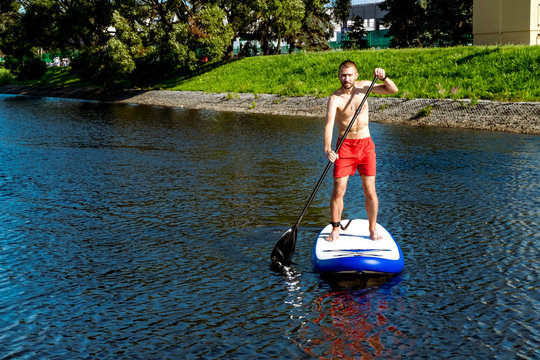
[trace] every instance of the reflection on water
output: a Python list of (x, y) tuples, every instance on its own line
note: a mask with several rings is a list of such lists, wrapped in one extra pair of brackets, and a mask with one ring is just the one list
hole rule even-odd
[[(306, 354), (315, 357), (339, 358), (343, 359), (354, 358), (393, 358), (394, 350), (393, 346), (386, 347), (385, 342), (398, 343), (397, 339), (404, 335), (389, 320), (385, 313), (389, 313), (388, 302), (394, 300), (388, 290), (398, 282), (399, 277), (371, 276), (371, 277), (327, 278), (323, 280), (333, 289), (323, 293), (312, 301), (308, 314), (297, 311), (296, 317), (291, 315), (291, 321), (296, 320), (299, 324), (291, 329), (289, 336)], [(373, 292), (385, 289), (385, 297), (373, 296)], [(293, 304), (300, 309), (302, 303)]]
[[(444, 358), (538, 358), (539, 341), (538, 288), (539, 278), (540, 140), (534, 136), (513, 134), (372, 124), (372, 135), (377, 146), (378, 164), (379, 222), (392, 231), (405, 255), (405, 271), (399, 276), (388, 278), (323, 279), (311, 270), (311, 247), (319, 230), (329, 221), (328, 202), (332, 179), (326, 179), (301, 225), (293, 266), (285, 274), (270, 270), (269, 254), (282, 233), (293, 225), (326, 164), (322, 148), (322, 119), (242, 115), (169, 108), (9, 96), (0, 96), (0, 205), (7, 210), (0, 214), (0, 358), (9, 358), (293, 358), (437, 359)], [(358, 176), (350, 180), (344, 218), (366, 218)]]

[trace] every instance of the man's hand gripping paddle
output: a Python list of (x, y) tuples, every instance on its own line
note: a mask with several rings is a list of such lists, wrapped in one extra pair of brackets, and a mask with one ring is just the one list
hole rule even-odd
[[(273, 265), (287, 266), (291, 264), (292, 257), (294, 253), (296, 245), (298, 225), (303, 218), (321, 185), (324, 178), (328, 172), (333, 162), (329, 161), (323, 173), (311, 194), (300, 215), (294, 226), (284, 233), (276, 244), (272, 252), (270, 257)], [(378, 78), (379, 77), (375, 76), (360, 105), (356, 110), (354, 115), (336, 147), (335, 151), (337, 154), (354, 123)]]

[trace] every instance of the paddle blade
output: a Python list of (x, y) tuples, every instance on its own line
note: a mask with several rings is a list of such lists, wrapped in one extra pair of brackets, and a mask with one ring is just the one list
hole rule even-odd
[(297, 230), (295, 226), (283, 234), (282, 236), (276, 244), (272, 252), (270, 257), (273, 264), (278, 264), (282, 265), (287, 266), (291, 264), (291, 260), (295, 250), (297, 235)]

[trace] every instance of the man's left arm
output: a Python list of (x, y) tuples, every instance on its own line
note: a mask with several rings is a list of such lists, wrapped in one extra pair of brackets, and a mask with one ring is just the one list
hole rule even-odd
[(378, 76), (379, 80), (383, 81), (383, 84), (377, 84), (373, 87), (372, 91), (377, 94), (392, 94), (397, 93), (398, 89), (394, 82), (387, 76), (384, 69), (380, 68), (376, 68), (374, 72), (374, 76)]

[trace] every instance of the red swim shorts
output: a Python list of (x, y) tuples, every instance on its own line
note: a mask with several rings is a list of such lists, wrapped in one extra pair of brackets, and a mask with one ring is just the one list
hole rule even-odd
[(376, 176), (376, 160), (375, 145), (370, 137), (366, 138), (358, 139), (345, 139), (338, 153), (339, 157), (334, 163), (333, 176), (337, 178), (354, 175), (357, 169), (360, 175), (371, 176)]

